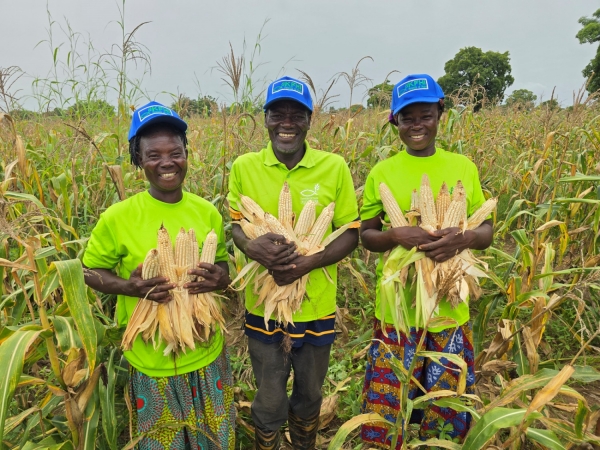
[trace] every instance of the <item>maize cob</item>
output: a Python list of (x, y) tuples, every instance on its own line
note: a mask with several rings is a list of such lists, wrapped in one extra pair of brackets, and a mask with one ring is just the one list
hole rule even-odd
[[(190, 269), (196, 269), (199, 261), (199, 253), (198, 244), (195, 232), (191, 227), (188, 231), (189, 242), (188, 245), (188, 260), (190, 263)], [(187, 281), (194, 281), (196, 277), (193, 275), (188, 275)]]
[(384, 182), (380, 182), (379, 189), (380, 195), (385, 211), (389, 217), (392, 227), (401, 227), (409, 225), (403, 214), (401, 209), (388, 186)]
[(255, 201), (248, 197), (240, 193), (240, 200), (243, 208), (240, 208), (242, 212), (246, 211), (249, 214), (246, 218), (252, 222), (254, 222), (253, 218), (257, 218), (261, 221), (264, 217), (265, 212)]
[(268, 213), (265, 213), (264, 218), (266, 224), (269, 230), (274, 233), (284, 236), (287, 240), (291, 242), (297, 240), (293, 234), (293, 229), (291, 232), (280, 222), (272, 215)]
[(309, 250), (316, 246), (320, 244), (323, 239), (325, 234), (329, 229), (334, 215), (335, 203), (331, 202), (328, 206), (324, 208), (313, 226), (306, 242), (306, 246)]
[(297, 237), (303, 239), (310, 231), (315, 221), (316, 215), (316, 201), (309, 200), (304, 206), (295, 224), (294, 231)]
[(453, 194), (453, 198), (444, 217), (444, 221), (442, 225), (442, 229), (453, 227), (458, 227), (463, 220), (466, 214), (466, 199), (464, 190), (457, 192), (459, 190), (455, 188), (455, 192)]
[(146, 280), (157, 277), (159, 273), (158, 251), (155, 249), (151, 249), (147, 254), (144, 260), (142, 268), (142, 279)]
[(468, 218), (467, 225), (467, 230), (472, 230), (478, 227), (486, 220), (488, 215), (496, 208), (497, 202), (497, 198), (490, 198), (484, 202), (480, 208), (472, 215)]
[(217, 245), (217, 236), (214, 230), (210, 230), (212, 231), (207, 235), (203, 245), (202, 250), (199, 261), (202, 263), (214, 264), (216, 255)]
[(278, 209), (278, 218), (280, 223), (287, 229), (293, 229), (293, 222), (294, 216), (292, 208), (292, 199), (288, 183), (285, 181), (283, 187), (280, 193)]
[(446, 183), (443, 182), (439, 192), (435, 203), (436, 205), (436, 211), (438, 226), (439, 228), (443, 223), (445, 214), (449, 206), (451, 201), (451, 197)]
[(434, 231), (437, 229), (438, 223), (433, 194), (427, 174), (423, 174), (422, 179), (419, 196), (419, 208), (421, 216), (421, 227), (428, 231)]
[(180, 231), (176, 237), (175, 250), (175, 271), (181, 284), (188, 281), (188, 276), (187, 272), (190, 268), (189, 253), (189, 237), (184, 228), (181, 228)]
[(258, 227), (247, 220), (242, 218), (239, 222), (240, 227), (241, 226), (242, 230), (246, 236), (247, 237), (252, 240), (253, 240), (260, 236), (258, 236)]
[(410, 209), (407, 213), (406, 216), (408, 220), (410, 226), (417, 226), (417, 221), (420, 216), (419, 207), (419, 195), (416, 189), (411, 193), (411, 204)]
[(160, 269), (159, 270), (161, 275), (168, 278), (171, 283), (177, 282), (177, 276), (175, 270), (175, 263), (171, 241), (168, 232), (162, 225), (158, 233), (158, 252)]

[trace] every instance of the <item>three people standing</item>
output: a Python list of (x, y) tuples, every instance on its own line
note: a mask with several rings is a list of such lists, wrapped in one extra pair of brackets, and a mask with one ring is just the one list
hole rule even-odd
[[(279, 193), (285, 181), (289, 186), (296, 218), (307, 201), (317, 202), (317, 215), (328, 203), (335, 202), (333, 225), (327, 234), (354, 221), (356, 226), (349, 229), (323, 251), (308, 257), (297, 253), (296, 244), (273, 232), (249, 241), (238, 224), (231, 225), (234, 244), (250, 259), (259, 262), (280, 287), (290, 284), (310, 273), (302, 308), (293, 315), (294, 325), (284, 326), (270, 318), (265, 325), (263, 306), (255, 307), (257, 296), (249, 286), (245, 293), (245, 331), (257, 389), (251, 412), (255, 427), (255, 449), (279, 449), (282, 425), (287, 421), (294, 449), (315, 449), (323, 387), (335, 334), (337, 263), (357, 248), (359, 216), (351, 173), (341, 156), (312, 148), (307, 140), (314, 106), (306, 83), (285, 76), (268, 85), (263, 122), (270, 138), (264, 149), (239, 156), (231, 167), (228, 198), (232, 220), (240, 219), (240, 194), (251, 197), (266, 211), (277, 216)], [(210, 203), (182, 189), (187, 170), (186, 123), (173, 111), (154, 101), (135, 111), (129, 136), (132, 163), (143, 169), (151, 188), (105, 210), (93, 231), (83, 262), (91, 271), (85, 282), (98, 291), (118, 295), (117, 310), (118, 324), (126, 325), (140, 297), (161, 303), (169, 301), (170, 279), (141, 280), (141, 264), (147, 251), (155, 245), (157, 230), (163, 222), (174, 239), (180, 227), (195, 229), (200, 243), (212, 228), (219, 235), (216, 264), (201, 264), (189, 272), (203, 280), (184, 286), (193, 293), (224, 290), (230, 282), (221, 216)], [(490, 220), (471, 232), (452, 228), (429, 233), (416, 226), (383, 230), (385, 215), (377, 186), (385, 181), (403, 210), (409, 210), (411, 191), (419, 186), (422, 174), (428, 173), (434, 193), (444, 181), (451, 187), (460, 179), (466, 189), (469, 215), (484, 201), (475, 165), (469, 159), (435, 147), (435, 139), (444, 104), (442, 88), (428, 75), (410, 75), (394, 87), (390, 121), (396, 125), (406, 150), (374, 166), (366, 181), (360, 217), (362, 221), (360, 232), (364, 248), (381, 254), (399, 245), (409, 249), (417, 247), (438, 263), (446, 260), (465, 249), (485, 249), (493, 240)], [(138, 338), (125, 356), (131, 364), (130, 389), (137, 434), (146, 433), (138, 448), (234, 448), (235, 412), (231, 371), (221, 335), (217, 332), (208, 344), (173, 360)], [(442, 299), (439, 315), (453, 318), (459, 326), (449, 329), (411, 330), (410, 336), (399, 336), (390, 328), (386, 337), (376, 319), (373, 343), (369, 352), (364, 389), (363, 412), (378, 412), (390, 421), (398, 414), (398, 380), (391, 376), (390, 357), (398, 358), (408, 367), (417, 341), (425, 332), (427, 349), (458, 354), (469, 364), (468, 387), (474, 383), (472, 340), (467, 303), (454, 309)], [(453, 436), (464, 436), (470, 424), (467, 413), (429, 409), (412, 421), (420, 421), (422, 437), (438, 425), (438, 418), (453, 425)], [(431, 361), (419, 360), (415, 377), (421, 377), (427, 390), (452, 389), (457, 381), (451, 364), (443, 370)], [(388, 430), (379, 424), (364, 425), (361, 436), (366, 443), (389, 448)], [(187, 424), (176, 431), (162, 425), (173, 420)], [(290, 398), (286, 386), (292, 370), (295, 376)], [(393, 355), (380, 350), (381, 341), (393, 349)], [(376, 271), (380, 279), (383, 262)], [(383, 313), (376, 307), (377, 320)]]

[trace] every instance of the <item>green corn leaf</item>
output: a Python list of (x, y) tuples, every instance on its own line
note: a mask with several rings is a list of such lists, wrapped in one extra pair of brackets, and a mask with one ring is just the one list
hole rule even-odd
[(2, 442), (4, 435), (4, 430), (8, 407), (11, 401), (15, 389), (19, 381), (23, 368), (23, 364), (26, 352), (29, 347), (35, 340), (41, 331), (39, 330), (28, 330), (26, 331), (17, 331), (0, 345), (0, 360), (3, 368), (0, 372), (0, 442)]
[(371, 422), (377, 422), (386, 424), (390, 426), (395, 425), (386, 420), (378, 414), (370, 413), (368, 414), (361, 414), (352, 418), (346, 422), (340, 427), (327, 448), (327, 450), (338, 450), (342, 447), (346, 438), (350, 432), (359, 426)]
[(63, 287), (65, 299), (75, 323), (82, 343), (83, 348), (86, 353), (88, 361), (90, 374), (93, 372), (96, 364), (97, 338), (94, 322), (90, 306), (88, 302), (82, 267), (80, 260), (57, 261), (53, 263), (59, 274), (61, 287)]
[[(516, 426), (521, 423), (526, 413), (526, 409), (495, 408), (485, 413), (476, 423), (471, 429), (467, 435), (463, 444), (463, 450), (478, 450), (486, 448), (486, 444), (493, 438), (500, 429)], [(537, 411), (527, 416), (531, 421), (542, 416)]]
[(545, 430), (533, 428), (528, 428), (526, 431), (526, 436), (530, 439), (540, 444), (545, 448), (552, 450), (565, 450), (565, 447), (560, 441), (554, 432), (550, 430)]

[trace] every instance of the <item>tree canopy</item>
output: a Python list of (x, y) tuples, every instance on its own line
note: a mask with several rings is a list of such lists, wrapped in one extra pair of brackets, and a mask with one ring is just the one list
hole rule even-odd
[[(509, 51), (502, 53), (491, 51), (484, 52), (478, 47), (467, 47), (460, 50), (453, 59), (447, 61), (444, 67), (445, 73), (438, 81), (446, 95), (456, 94), (462, 89), (469, 89), (477, 86), (481, 86), (488, 100), (495, 104), (502, 102), (505, 90), (514, 83), (514, 79), (511, 74)], [(480, 109), (482, 105), (483, 91), (475, 94), (475, 110)]]
[(199, 115), (205, 117), (209, 117), (218, 110), (218, 107), (216, 99), (210, 96), (204, 96), (197, 99), (191, 99), (185, 95), (180, 95), (176, 102), (171, 105), (171, 109), (174, 109), (181, 117), (189, 117), (195, 115)]
[(506, 100), (506, 105), (509, 106), (516, 107), (520, 109), (530, 110), (534, 108), (537, 97), (532, 91), (525, 89), (517, 89), (508, 96)]
[(371, 108), (390, 107), (391, 97), (394, 85), (389, 82), (389, 80), (385, 80), (383, 83), (373, 86), (368, 92), (367, 107)]
[[(592, 44), (600, 41), (600, 8), (590, 17), (581, 17), (578, 22), (583, 26), (576, 36), (579, 40), (581, 44), (587, 43)], [(582, 71), (583, 76), (590, 79), (587, 87), (588, 92), (592, 93), (600, 90), (600, 46), (599, 46), (595, 56)]]

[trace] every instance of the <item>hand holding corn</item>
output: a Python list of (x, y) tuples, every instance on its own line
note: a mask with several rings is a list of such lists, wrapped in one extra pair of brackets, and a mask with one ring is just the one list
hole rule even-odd
[[(199, 256), (198, 243), (193, 229), (186, 231), (182, 228), (177, 236), (174, 250), (167, 230), (162, 226), (158, 232), (158, 247), (149, 251), (141, 268), (141, 278), (149, 282), (156, 278), (169, 279), (172, 283), (161, 288), (170, 287), (168, 294), (173, 300), (159, 303), (140, 298), (128, 323), (123, 337), (122, 346), (128, 351), (139, 334), (147, 344), (150, 340), (156, 348), (163, 340), (166, 344), (163, 354), (184, 352), (188, 349), (194, 350), (196, 342), (206, 342), (218, 328), (222, 333), (225, 329), (224, 319), (214, 293), (204, 291), (211, 285), (226, 285), (228, 277), (223, 270), (214, 264), (217, 246), (217, 234), (212, 230), (207, 236)], [(208, 279), (197, 283), (198, 276)], [(201, 265), (206, 270), (192, 269)], [(191, 286), (193, 290), (187, 288)]]
[(213, 292), (214, 291), (226, 289), (231, 281), (228, 273), (217, 264), (203, 263), (199, 263), (197, 268), (192, 268), (187, 273), (197, 280), (189, 282), (183, 285), (183, 288), (188, 290), (189, 295)]
[(177, 286), (171, 282), (165, 277), (156, 277), (149, 279), (142, 278), (143, 266), (141, 263), (131, 274), (129, 280), (130, 286), (127, 295), (131, 297), (144, 298), (159, 303), (168, 303), (172, 298), (169, 292)]

